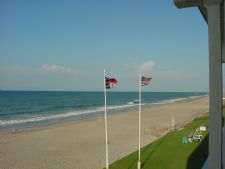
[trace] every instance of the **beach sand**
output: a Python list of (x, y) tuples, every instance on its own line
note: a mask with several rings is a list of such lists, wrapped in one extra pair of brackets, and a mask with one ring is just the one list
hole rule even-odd
[[(29, 129), (17, 130), (4, 132), (0, 132), (0, 169), (99, 169), (105, 167), (105, 142), (104, 117), (98, 117), (93, 119), (63, 123), (59, 125)], [(141, 141), (143, 146), (153, 141), (169, 131), (172, 127), (172, 118), (174, 118), (176, 128), (177, 127), (182, 128), (183, 125), (208, 111), (208, 96), (204, 97), (180, 101), (163, 105), (156, 105), (148, 108), (144, 108), (142, 112), (142, 128)], [(138, 110), (128, 112), (118, 113), (108, 116), (109, 148), (109, 159), (110, 163), (138, 149)]]

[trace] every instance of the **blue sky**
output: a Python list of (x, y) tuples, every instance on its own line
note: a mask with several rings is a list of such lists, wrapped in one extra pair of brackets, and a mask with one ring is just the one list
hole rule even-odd
[(89, 91), (101, 91), (103, 87), (103, 69), (105, 68), (108, 76), (115, 77), (120, 81), (114, 91), (138, 91), (138, 76), (139, 72), (147, 76), (153, 77), (151, 86), (145, 88), (144, 91), (208, 91), (208, 44), (207, 25), (201, 15), (197, 8), (177, 9), (174, 5), (172, 0), (144, 0), (140, 1), (126, 0), (71, 0), (39, 1), (31, 0), (27, 1), (3, 0), (0, 3), (0, 58), (0, 89), (7, 90), (56, 90)]

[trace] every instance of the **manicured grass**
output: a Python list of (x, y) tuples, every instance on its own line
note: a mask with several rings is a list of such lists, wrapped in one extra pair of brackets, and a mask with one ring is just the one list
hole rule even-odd
[[(208, 132), (204, 132), (204, 140), (201, 142), (194, 142), (186, 144), (182, 144), (182, 137), (188, 137), (191, 131), (193, 131), (202, 124), (208, 126), (208, 115), (205, 116), (196, 119), (192, 122), (186, 125), (183, 130), (171, 132), (161, 138), (150, 144), (142, 148), (141, 153), (142, 169), (200, 169), (203, 165), (208, 155)], [(137, 161), (138, 153), (137, 151), (117, 161), (110, 165), (110, 169), (137, 169)]]

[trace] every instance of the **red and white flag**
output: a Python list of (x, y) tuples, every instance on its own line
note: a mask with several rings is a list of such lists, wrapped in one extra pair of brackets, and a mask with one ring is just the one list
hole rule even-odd
[(118, 82), (115, 78), (111, 78), (105, 77), (105, 85), (106, 89), (109, 89), (114, 87)]

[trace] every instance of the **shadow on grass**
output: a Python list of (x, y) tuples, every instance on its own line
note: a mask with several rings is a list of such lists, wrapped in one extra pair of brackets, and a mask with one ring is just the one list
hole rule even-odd
[[(164, 141), (166, 137), (165, 135), (154, 148), (144, 161), (141, 163), (141, 168), (144, 166), (146, 161), (149, 160), (154, 153), (158, 148)], [(138, 158), (139, 157), (135, 158), (136, 159), (132, 162), (131, 163), (128, 167), (128, 169), (129, 169), (134, 166), (136, 162), (137, 164)], [(143, 149), (142, 149), (141, 154), (142, 158), (144, 154), (148, 149), (148, 146), (147, 146)]]
[(187, 162), (186, 169), (201, 169), (205, 162), (208, 156), (208, 139), (209, 135), (207, 134), (204, 139), (199, 145), (192, 153), (188, 158)]
[[(147, 161), (151, 158), (154, 153), (158, 148), (165, 140), (168, 134), (166, 135), (163, 137), (162, 137), (160, 141), (152, 151), (144, 161), (142, 162), (141, 167), (143, 167), (145, 165), (146, 161)], [(144, 152), (143, 151), (143, 153), (144, 153)]]

